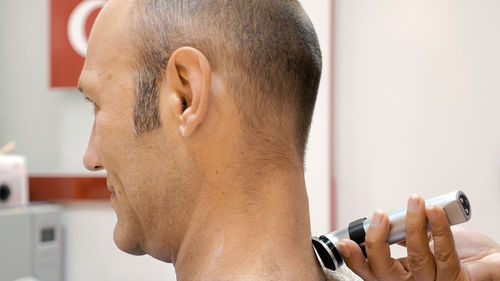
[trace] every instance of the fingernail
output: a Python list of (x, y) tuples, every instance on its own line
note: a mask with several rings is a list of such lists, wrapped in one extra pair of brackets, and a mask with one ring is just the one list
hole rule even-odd
[(350, 255), (350, 253), (346, 245), (346, 244), (341, 241), (342, 242), (339, 242), (337, 246), (339, 251), (340, 251), (341, 255), (345, 258), (348, 258)]
[(376, 210), (373, 214), (372, 220), (371, 221), (371, 225), (376, 226), (380, 225), (382, 220), (383, 214), (381, 210)]
[(410, 196), (408, 202), (408, 210), (412, 212), (414, 212), (418, 210), (419, 206), (419, 196), (415, 194), (414, 194)]
[(427, 206), (426, 207), (426, 208), (428, 212), (427, 211), (427, 216), (428, 216), (430, 220), (432, 220), (436, 219), (435, 208), (437, 207), (434, 205), (429, 205)]

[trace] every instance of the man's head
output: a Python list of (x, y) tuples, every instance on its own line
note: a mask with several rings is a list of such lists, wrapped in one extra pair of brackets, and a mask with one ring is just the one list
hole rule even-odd
[(265, 167), (301, 166), (321, 72), (321, 56), (317, 39), (312, 25), (297, 1), (287, 0), (112, 0), (105, 7), (96, 21), (90, 37), (87, 57), (80, 81), (82, 92), (95, 103), (95, 122), (84, 161), (87, 168), (93, 170), (106, 169), (108, 173), (108, 184), (113, 188), (112, 203), (119, 217), (114, 236), (119, 248), (130, 253), (141, 254), (145, 252), (161, 259), (170, 260), (180, 246), (179, 242), (199, 204), (208, 197), (217, 202), (216, 195), (207, 186), (215, 190), (222, 181), (239, 182), (257, 181)]
[[(185, 0), (181, 1), (163, 0), (139, 0), (135, 2), (133, 21), (138, 42), (138, 58), (135, 70), (137, 93), (140, 106), (136, 107), (135, 117), (139, 134), (160, 126), (155, 108), (158, 94), (154, 86), (162, 82), (162, 74), (169, 57), (176, 49), (185, 46), (191, 46), (201, 51), (207, 58), (213, 70), (221, 74), (225, 83), (232, 91), (242, 118), (250, 132), (265, 131), (264, 128), (276, 131), (279, 136), (282, 129), (292, 130), (295, 138), (282, 140), (284, 142), (293, 142), (302, 155), (306, 142), (321, 72), (321, 55), (316, 35), (311, 22), (296, 0), (269, 1), (265, 0)], [(292, 120), (284, 120), (285, 116)]]

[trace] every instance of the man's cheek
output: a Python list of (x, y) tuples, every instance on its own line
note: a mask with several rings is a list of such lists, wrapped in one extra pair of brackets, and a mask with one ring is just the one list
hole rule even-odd
[[(103, 162), (104, 160), (102, 156), (103, 156), (105, 149), (103, 149), (103, 139), (96, 127), (96, 129), (94, 139), (94, 144), (96, 153), (100, 161)], [(103, 164), (104, 166), (104, 163)]]
[(106, 164), (109, 166), (109, 164), (113, 164), (114, 160), (113, 159), (113, 155), (118, 155), (121, 153), (120, 148), (116, 140), (113, 139), (113, 132), (111, 127), (106, 126), (100, 122), (96, 122), (95, 133), (95, 146), (97, 154), (100, 160), (107, 169)]

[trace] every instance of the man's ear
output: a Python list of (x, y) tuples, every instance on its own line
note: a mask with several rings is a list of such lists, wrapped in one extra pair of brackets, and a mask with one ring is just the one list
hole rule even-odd
[(179, 119), (179, 129), (182, 136), (187, 137), (193, 134), (206, 117), (208, 110), (211, 86), (211, 67), (206, 57), (199, 50), (189, 47), (181, 47), (172, 54), (167, 65), (166, 74), (169, 91), (175, 96), (174, 105), (176, 108), (175, 114)]

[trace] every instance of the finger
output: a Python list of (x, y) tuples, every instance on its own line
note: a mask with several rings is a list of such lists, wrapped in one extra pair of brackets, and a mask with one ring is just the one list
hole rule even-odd
[(411, 195), (408, 202), (405, 227), (406, 235), (406, 244), (408, 256), (408, 261), (415, 280), (434, 280), (436, 273), (434, 257), (429, 247), (429, 242), (427, 228), (427, 218), (425, 208), (425, 202), (422, 197), (415, 195)]
[(408, 258), (399, 258), (398, 260), (407, 272), (411, 272), (411, 268), (409, 263)]
[(445, 213), (440, 207), (431, 205), (427, 207), (426, 211), (433, 236), (434, 242), (434, 253), (437, 272), (436, 280), (456, 280), (456, 278), (460, 273), (461, 270), (460, 263), (455, 247), (453, 236)]
[(343, 240), (336, 244), (343, 258), (346, 265), (356, 274), (364, 280), (369, 281), (373, 280), (377, 280), (373, 273), (372, 273), (368, 263), (363, 254), (361, 249), (358, 244), (351, 240)]
[[(388, 236), (389, 228), (389, 221), (387, 216), (383, 211), (377, 210), (374, 213), (369, 227), (366, 234), (365, 242), (369, 265), (371, 270), (376, 277), (383, 280), (391, 279), (392, 276), (401, 274), (402, 265), (395, 265), (395, 260), (391, 258), (389, 245), (386, 241)], [(400, 268), (395, 268), (399, 266)]]
[[(427, 235), (429, 243), (429, 247), (431, 248), (431, 252), (432, 250), (431, 243), (432, 239), (432, 235), (429, 231), (427, 234)], [(407, 247), (406, 244), (406, 240), (404, 241), (396, 243), (398, 244), (398, 245), (406, 248)]]
[[(429, 246), (432, 252), (432, 244), (433, 246), (432, 241), (432, 235), (429, 231), (427, 234), (427, 235), (429, 243)], [(406, 243), (406, 239), (405, 241), (399, 242), (397, 243), (398, 245), (406, 248), (407, 247)]]

